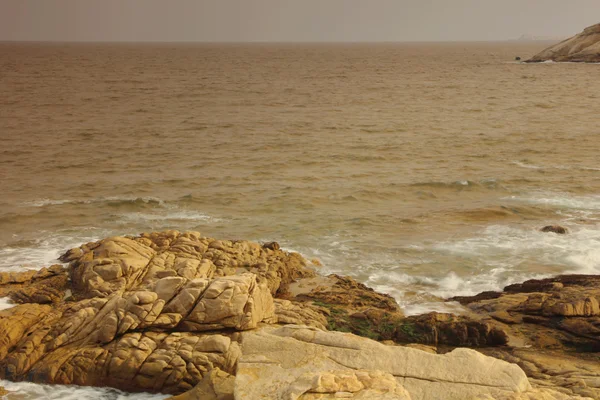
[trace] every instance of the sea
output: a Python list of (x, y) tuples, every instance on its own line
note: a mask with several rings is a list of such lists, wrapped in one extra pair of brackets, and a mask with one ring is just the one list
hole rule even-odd
[[(208, 237), (279, 242), (283, 248), (319, 261), (318, 273), (349, 275), (379, 291), (392, 295), (407, 315), (436, 311), (462, 312), (460, 305), (441, 301), (448, 297), (501, 289), (509, 283), (567, 273), (600, 274), (600, 65), (565, 63), (525, 64), (514, 58), (528, 59), (551, 42), (498, 42), (298, 44), (98, 43), (0, 43), (0, 271), (23, 271), (58, 263), (57, 257), (70, 248), (105, 237), (171, 229), (198, 231)], [(160, 399), (167, 396), (135, 395), (110, 390), (37, 385), (0, 381), (11, 392), (6, 399), (139, 399)], [(569, 229), (567, 236), (540, 232), (540, 227), (556, 223)], [(11, 307), (9, 300), (0, 299), (0, 308)]]

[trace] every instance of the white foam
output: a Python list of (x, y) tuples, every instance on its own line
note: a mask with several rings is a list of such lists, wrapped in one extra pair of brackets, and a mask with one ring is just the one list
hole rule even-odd
[(0, 271), (22, 271), (26, 269), (37, 269), (54, 264), (59, 263), (58, 257), (67, 250), (85, 243), (95, 241), (107, 236), (112, 236), (106, 231), (89, 228), (80, 232), (59, 232), (54, 234), (43, 232), (39, 233), (44, 238), (27, 241), (25, 245), (13, 245), (0, 248)]
[(157, 222), (172, 221), (201, 221), (205, 222), (210, 221), (215, 222), (221, 219), (193, 211), (179, 210), (173, 208), (172, 211), (163, 213), (144, 213), (140, 212), (121, 214), (121, 217), (131, 221)]
[(59, 205), (71, 203), (75, 202), (76, 201), (65, 199), (58, 199), (56, 200), (52, 199), (44, 198), (42, 199), (34, 200), (23, 203), (24, 206), (41, 207), (47, 206), (50, 205)]
[(583, 210), (600, 210), (600, 195), (575, 196), (564, 193), (540, 193), (527, 196), (513, 196), (503, 199), (507, 200), (523, 202), (533, 204), (538, 204), (561, 208)]
[(435, 246), (438, 250), (445, 251), (458, 255), (464, 255), (478, 258), (490, 265), (501, 266), (510, 269), (515, 268), (514, 272), (518, 272), (520, 268), (526, 268), (528, 263), (532, 265), (545, 265), (563, 269), (557, 272), (600, 273), (600, 226), (590, 226), (582, 227), (574, 225), (567, 225), (572, 231), (567, 236), (541, 232), (534, 227), (523, 227), (491, 226), (483, 230), (480, 235), (470, 238), (456, 241), (439, 243)]
[(510, 284), (530, 279), (546, 277), (542, 274), (509, 271), (502, 268), (494, 268), (465, 276), (460, 276), (452, 270), (445, 275), (440, 276), (410, 275), (399, 271), (389, 270), (377, 271), (370, 276), (366, 283), (370, 287), (379, 292), (388, 294), (396, 299), (406, 315), (412, 315), (435, 311), (440, 312), (463, 313), (465, 309), (457, 303), (442, 300), (456, 296), (470, 296), (486, 291), (498, 291)]
[(100, 197), (86, 200), (76, 199), (51, 199), (45, 198), (28, 201), (23, 203), (24, 206), (39, 207), (67, 204), (90, 204), (106, 202), (130, 202), (141, 201), (145, 203), (157, 203), (160, 205), (164, 205), (164, 200), (150, 196), (143, 197), (127, 196), (109, 196), (107, 197)]
[(0, 380), (0, 386), (4, 387), (9, 393), (2, 398), (8, 400), (94, 400), (161, 400), (170, 397), (169, 395), (144, 393), (128, 393), (110, 388), (104, 388), (86, 387), (70, 385), (51, 385), (37, 384), (26, 382), (13, 382), (4, 380)]
[(456, 302), (423, 302), (421, 303), (415, 303), (403, 305), (402, 309), (405, 316), (419, 315), (424, 314), (431, 312), (447, 313), (451, 313), (457, 315), (464, 314), (466, 310), (460, 303)]
[(539, 226), (514, 226), (494, 225), (481, 230), (469, 237), (407, 247), (405, 252), (384, 255), (375, 253), (366, 265), (348, 263), (344, 266), (334, 259), (337, 268), (327, 268), (331, 272), (348, 274), (347, 265), (353, 265), (352, 275), (377, 291), (389, 294), (396, 299), (407, 315), (431, 311), (458, 312), (455, 307), (441, 301), (456, 296), (470, 296), (486, 291), (499, 291), (508, 285), (531, 279), (539, 279), (559, 274), (572, 273), (600, 274), (600, 223), (593, 225), (579, 225), (565, 221), (559, 221), (570, 229), (569, 235), (539, 232)]
[(520, 167), (529, 169), (542, 170), (556, 169), (561, 170), (574, 170), (595, 171), (600, 171), (600, 168), (576, 165), (562, 165), (542, 166), (531, 164), (525, 162), (519, 161), (512, 161), (511, 163)]
[(10, 298), (0, 298), (0, 311), (3, 310), (9, 309), (17, 305), (10, 300)]
[(537, 165), (529, 164), (522, 162), (518, 161), (514, 161), (511, 163), (519, 166), (523, 168), (532, 169), (542, 169), (545, 168)]

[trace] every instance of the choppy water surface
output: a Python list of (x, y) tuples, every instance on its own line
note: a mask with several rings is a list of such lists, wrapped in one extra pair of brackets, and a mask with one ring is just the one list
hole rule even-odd
[[(228, 45), (0, 44), (0, 265), (3, 270), (33, 268), (52, 263), (63, 250), (108, 235), (167, 229), (196, 230), (213, 237), (271, 240), (323, 262), (322, 272), (348, 274), (395, 297), (409, 314), (440, 307), (436, 298), (495, 289), (526, 278), (566, 272), (600, 273), (600, 153), (599, 122), (600, 70), (598, 65), (560, 64), (525, 65), (512, 62), (515, 56), (530, 57), (549, 43), (499, 43), (308, 45)], [(565, 224), (572, 232), (567, 236), (540, 233), (536, 229), (550, 223)]]
[[(325, 272), (346, 273), (394, 294), (401, 304), (422, 303), (423, 298), (490, 289), (527, 276), (574, 270), (593, 272), (599, 269), (600, 172), (597, 103), (600, 89), (598, 65), (565, 64), (524, 65), (510, 62), (515, 55), (528, 56), (547, 43), (525, 43), (483, 44), (297, 45), (150, 45), (0, 44), (1, 130), (0, 266), (5, 269), (39, 268), (70, 247), (105, 236), (169, 228), (194, 229), (211, 236), (281, 241), (286, 247), (323, 260)], [(548, 223), (566, 224), (574, 233), (566, 237), (537, 233), (536, 228)]]
[[(600, 257), (600, 186), (598, 98), (600, 70), (597, 65), (557, 64), (527, 65), (510, 62), (516, 54), (526, 58), (548, 43), (498, 43), (314, 45), (217, 45), (1, 44), (0, 149), (0, 264), (3, 269), (35, 268), (52, 262), (64, 249), (104, 236), (170, 228), (198, 230), (209, 236), (281, 241), (284, 246), (323, 260), (323, 272), (350, 274), (375, 287), (393, 293), (402, 305), (418, 305), (428, 298), (495, 288), (525, 277), (568, 271), (598, 272)], [(561, 223), (573, 230), (567, 237), (539, 233), (535, 229), (548, 223)]]

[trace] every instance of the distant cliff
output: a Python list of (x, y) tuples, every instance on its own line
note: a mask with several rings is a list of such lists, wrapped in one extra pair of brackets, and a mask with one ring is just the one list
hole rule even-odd
[(563, 41), (544, 50), (531, 58), (526, 62), (541, 62), (550, 60), (560, 62), (600, 62), (600, 23), (587, 28), (581, 33)]

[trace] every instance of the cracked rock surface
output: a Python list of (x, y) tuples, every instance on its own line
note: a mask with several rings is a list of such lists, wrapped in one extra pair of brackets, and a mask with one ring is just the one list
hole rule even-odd
[[(215, 240), (193, 232), (166, 231), (131, 237), (112, 237), (67, 251), (61, 258), (68, 266), (55, 265), (36, 272), (0, 273), (0, 296), (11, 298), (18, 306), (0, 311), (0, 378), (18, 381), (112, 387), (127, 391), (143, 391), (173, 394), (175, 400), (294, 399), (324, 399), (343, 398), (366, 399), (545, 399), (552, 400), (598, 398), (599, 376), (591, 352), (586, 359), (547, 351), (541, 354), (507, 345), (516, 334), (482, 311), (486, 307), (503, 315), (505, 319), (524, 319), (523, 313), (544, 321), (569, 318), (595, 321), (599, 313), (595, 285), (579, 289), (571, 283), (549, 282), (516, 288), (509, 294), (496, 294), (485, 300), (501, 302), (496, 308), (477, 301), (464, 301), (473, 309), (472, 317), (437, 314), (405, 318), (394, 300), (344, 276), (318, 277), (299, 254), (282, 251), (276, 242), (263, 245), (245, 241)], [(397, 346), (407, 342), (452, 346), (486, 346), (479, 351), (461, 348), (450, 351), (424, 346)], [(587, 328), (586, 344), (598, 337), (592, 327), (572, 324), (561, 328), (566, 332)], [(370, 339), (387, 340), (394, 345), (386, 345)], [(563, 295), (552, 294), (552, 290), (563, 290)]]

